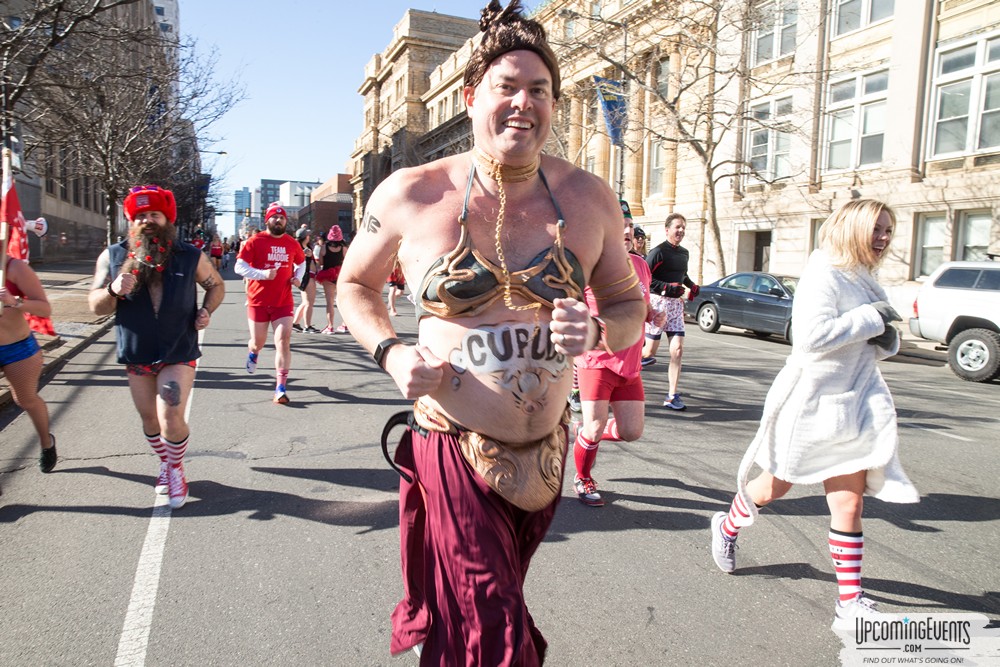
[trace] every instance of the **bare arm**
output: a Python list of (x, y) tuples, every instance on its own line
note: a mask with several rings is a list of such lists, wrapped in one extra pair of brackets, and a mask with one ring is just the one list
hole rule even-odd
[[(97, 315), (108, 315), (115, 312), (118, 299), (108, 292), (110, 272), (110, 259), (109, 252), (106, 248), (97, 259), (94, 276), (88, 298), (90, 310)], [(124, 276), (118, 276), (111, 284), (111, 288), (116, 289), (116, 293), (127, 294), (131, 289), (130, 285), (127, 291), (123, 285)], [(129, 276), (133, 282), (135, 276)]]
[[(381, 296), (385, 281), (391, 270), (402, 236), (391, 217), (380, 218), (381, 212), (399, 210), (405, 202), (397, 193), (399, 176), (395, 175), (380, 185), (371, 198), (360, 228), (344, 261), (338, 282), (338, 295), (342, 315), (351, 333), (366, 350), (373, 353), (379, 343), (397, 336)], [(404, 397), (414, 398), (434, 391), (443, 379), (443, 361), (436, 358), (424, 345), (411, 346), (399, 344), (391, 347), (383, 359), (383, 367), (393, 378)]]
[(201, 253), (195, 275), (196, 280), (205, 291), (204, 299), (196, 317), (195, 328), (199, 330), (206, 328), (210, 323), (211, 315), (219, 306), (222, 302), (225, 294), (225, 285), (220, 275), (206, 256)]
[(10, 307), (18, 311), (41, 317), (49, 317), (51, 313), (51, 305), (48, 301), (43, 286), (35, 273), (26, 261), (16, 260), (11, 260), (8, 266), (7, 280), (14, 284), (24, 296), (20, 304), (14, 308), (15, 298), (7, 293), (2, 284), (0, 284), (1, 297), (5, 307)]

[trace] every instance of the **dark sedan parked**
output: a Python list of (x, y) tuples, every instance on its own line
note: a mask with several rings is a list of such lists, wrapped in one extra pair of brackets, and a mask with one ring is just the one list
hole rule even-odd
[(746, 329), (761, 337), (777, 334), (791, 342), (791, 319), (793, 298), (798, 279), (790, 277), (758, 272), (739, 272), (702, 287), (696, 299), (685, 303), (685, 315), (695, 320), (703, 331), (713, 333), (722, 325)]

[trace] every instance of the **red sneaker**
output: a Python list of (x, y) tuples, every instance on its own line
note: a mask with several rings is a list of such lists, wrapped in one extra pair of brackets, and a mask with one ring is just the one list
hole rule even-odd
[(172, 509), (176, 509), (181, 507), (185, 504), (188, 497), (188, 485), (185, 476), (182, 464), (178, 464), (173, 466), (169, 466), (168, 477), (168, 487), (169, 503)]

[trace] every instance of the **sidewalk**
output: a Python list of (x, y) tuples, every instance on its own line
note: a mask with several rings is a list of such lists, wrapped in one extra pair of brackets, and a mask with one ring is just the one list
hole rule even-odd
[[(37, 265), (33, 267), (43, 283), (52, 306), (52, 317), (57, 337), (36, 335), (44, 351), (43, 383), (58, 371), (66, 361), (74, 356), (80, 349), (105, 333), (113, 324), (113, 316), (95, 316), (90, 312), (87, 299), (94, 268), (94, 262), (77, 261)], [(899, 326), (902, 337), (899, 355), (946, 363), (948, 358), (946, 352), (936, 350), (936, 343), (912, 337), (904, 326)], [(13, 400), (5, 379), (0, 373), (0, 410)]]
[[(75, 261), (47, 264), (40, 264), (33, 266), (45, 289), (52, 308), (52, 319), (56, 333), (56, 337), (36, 334), (36, 338), (43, 349), (44, 363), (42, 374), (42, 384), (49, 379), (71, 358), (83, 347), (102, 335), (113, 325), (113, 316), (95, 316), (89, 309), (87, 298), (94, 269), (94, 261)], [(0, 373), (0, 410), (13, 401), (5, 378)]]

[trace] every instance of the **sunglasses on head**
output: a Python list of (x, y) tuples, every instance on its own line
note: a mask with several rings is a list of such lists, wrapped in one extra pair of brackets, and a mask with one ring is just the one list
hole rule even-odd
[(150, 191), (159, 192), (160, 190), (159, 186), (149, 185), (145, 185), (141, 186), (137, 186), (133, 187), (128, 191), (131, 193), (139, 193), (145, 191)]

